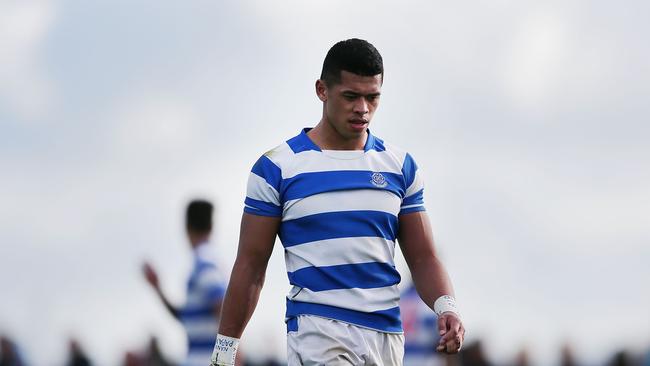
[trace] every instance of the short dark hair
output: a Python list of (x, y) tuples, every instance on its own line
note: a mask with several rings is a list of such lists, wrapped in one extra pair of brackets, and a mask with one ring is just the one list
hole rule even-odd
[(199, 233), (206, 233), (211, 231), (212, 227), (212, 222), (213, 206), (208, 200), (197, 199), (191, 201), (188, 205), (186, 211), (186, 225), (187, 229)]
[(355, 38), (341, 41), (332, 46), (328, 52), (324, 61), (320, 79), (330, 86), (340, 82), (341, 72), (343, 70), (362, 76), (373, 76), (381, 74), (383, 79), (384, 70), (382, 57), (376, 48), (367, 41)]

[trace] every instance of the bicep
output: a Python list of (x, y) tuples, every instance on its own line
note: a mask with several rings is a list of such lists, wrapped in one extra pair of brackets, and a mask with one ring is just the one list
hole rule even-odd
[(240, 232), (240, 238), (237, 257), (238, 260), (244, 260), (251, 262), (266, 264), (272, 252), (276, 236), (278, 232), (281, 219), (280, 217), (253, 215), (255, 214), (244, 213), (242, 217)]

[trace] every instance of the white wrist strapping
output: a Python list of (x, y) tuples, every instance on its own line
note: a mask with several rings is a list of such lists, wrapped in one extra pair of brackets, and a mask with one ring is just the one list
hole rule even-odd
[(448, 295), (441, 295), (434, 303), (434, 312), (439, 316), (446, 312), (450, 312), (454, 313), (459, 316), (460, 316), (457, 305), (455, 300), (452, 296)]
[(236, 354), (239, 343), (239, 339), (217, 334), (216, 340), (214, 348), (211, 359), (211, 365), (216, 366), (216, 365), (223, 366), (233, 366), (235, 363)]

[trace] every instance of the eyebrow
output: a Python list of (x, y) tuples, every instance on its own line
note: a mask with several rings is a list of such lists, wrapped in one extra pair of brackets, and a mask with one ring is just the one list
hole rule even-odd
[(371, 96), (380, 96), (381, 93), (380, 92), (376, 92), (372, 93), (364, 94), (348, 90), (345, 90), (340, 93), (343, 94), (344, 94), (356, 96), (362, 96), (366, 97)]

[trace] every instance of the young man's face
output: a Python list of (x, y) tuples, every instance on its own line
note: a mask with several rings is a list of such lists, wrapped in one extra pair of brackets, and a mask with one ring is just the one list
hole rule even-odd
[(324, 113), (330, 126), (345, 140), (364, 139), (369, 124), (378, 106), (382, 81), (382, 75), (368, 76), (362, 76), (342, 70), (340, 82), (328, 87), (321, 79), (317, 84), (317, 94), (324, 103)]

